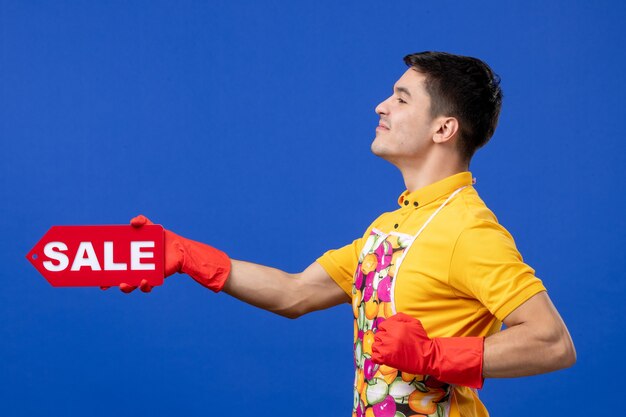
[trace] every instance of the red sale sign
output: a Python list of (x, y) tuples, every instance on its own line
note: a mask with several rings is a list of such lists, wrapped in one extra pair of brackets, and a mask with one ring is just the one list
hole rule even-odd
[(115, 225), (113, 226), (53, 226), (30, 251), (26, 257), (53, 286), (116, 286), (122, 283), (137, 285), (145, 278), (151, 286), (162, 285), (164, 280), (164, 231), (161, 225), (146, 225), (139, 228), (128, 226)]

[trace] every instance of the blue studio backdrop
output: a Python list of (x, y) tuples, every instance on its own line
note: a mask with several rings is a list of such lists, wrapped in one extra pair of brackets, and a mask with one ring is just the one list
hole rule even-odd
[(611, 408), (625, 369), (623, 357), (624, 331), (624, 163), (625, 31), (626, 6), (621, 1), (338, 1), (0, 1), (0, 286), (0, 416), (348, 416), (352, 405), (352, 317), (348, 304), (291, 321), (202, 288), (186, 275), (173, 276), (149, 294), (82, 288), (52, 288), (24, 257), (51, 225), (123, 224), (139, 212), (185, 236), (215, 245), (234, 257), (297, 272), (325, 251), (353, 241), (380, 212), (393, 210), (404, 185), (396, 168), (372, 155), (369, 148), (378, 119), (373, 107), (389, 95), (394, 81), (406, 70), (401, 57), (414, 51), (439, 50), (481, 57), (501, 76), (505, 98), (500, 123), (493, 140), (475, 156), (471, 166), (480, 194), (513, 236), (526, 261), (537, 270), (569, 328), (577, 348), (578, 362), (573, 368), (542, 376), (487, 381), (480, 394), (493, 416), (561, 415), (584, 416), (604, 413)]

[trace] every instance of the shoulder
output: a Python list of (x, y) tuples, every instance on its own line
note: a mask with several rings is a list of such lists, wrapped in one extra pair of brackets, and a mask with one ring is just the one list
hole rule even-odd
[(479, 237), (501, 237), (513, 240), (512, 236), (504, 226), (500, 224), (495, 214), (484, 202), (474, 187), (468, 187), (459, 194), (457, 201), (454, 202), (454, 213), (458, 229), (458, 238)]
[(456, 203), (457, 207), (457, 225), (450, 263), (450, 275), (457, 278), (462, 277), (473, 278), (482, 277), (492, 274), (500, 276), (511, 274), (524, 273), (534, 274), (534, 270), (525, 264), (512, 236), (507, 229), (500, 224), (495, 215), (485, 204), (473, 188), (462, 194)]
[(506, 228), (499, 223), (497, 217), (487, 206), (473, 187), (468, 187), (460, 192), (450, 203), (448, 208), (442, 212), (434, 227), (443, 244), (449, 247), (449, 258), (451, 266), (466, 266), (477, 262), (483, 265), (487, 260), (496, 259), (521, 261), (521, 256), (518, 251), (513, 237)]

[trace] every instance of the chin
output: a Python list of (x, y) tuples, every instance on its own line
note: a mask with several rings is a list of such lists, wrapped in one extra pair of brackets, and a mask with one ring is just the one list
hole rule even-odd
[(384, 150), (382, 145), (379, 143), (380, 139), (376, 136), (372, 142), (370, 148), (372, 153), (378, 156), (380, 156), (383, 151)]
[(371, 151), (374, 155), (379, 156), (381, 155), (379, 147), (374, 144), (372, 144), (370, 148)]
[(382, 157), (383, 157), (389, 153), (389, 149), (385, 146), (385, 144), (380, 143), (380, 139), (376, 138), (375, 138), (370, 147), (372, 153), (377, 156)]
[(385, 160), (389, 160), (390, 156), (389, 152), (387, 151), (383, 148), (376, 146), (372, 146), (371, 148), (371, 152), (376, 156)]

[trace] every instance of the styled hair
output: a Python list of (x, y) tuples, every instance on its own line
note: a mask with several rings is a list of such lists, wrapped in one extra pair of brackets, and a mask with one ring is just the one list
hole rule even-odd
[(468, 163), (476, 150), (485, 145), (493, 135), (497, 125), (503, 96), (500, 86), (500, 79), (487, 64), (476, 58), (440, 52), (425, 51), (404, 56), (404, 62), (410, 67), (426, 76), (426, 90), (431, 98), (431, 116), (453, 116), (459, 121), (459, 136), (457, 142), (461, 154)]

